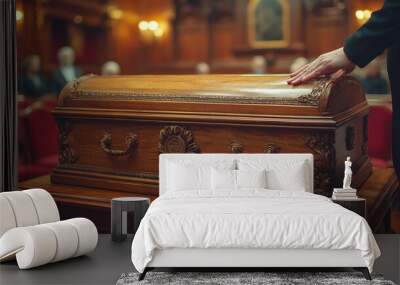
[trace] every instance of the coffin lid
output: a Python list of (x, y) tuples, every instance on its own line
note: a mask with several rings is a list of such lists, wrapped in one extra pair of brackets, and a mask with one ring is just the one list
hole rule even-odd
[(106, 76), (86, 75), (70, 83), (64, 88), (59, 97), (59, 108), (66, 107), (91, 107), (95, 103), (107, 101), (107, 105), (101, 105), (103, 109), (112, 108), (114, 102), (124, 102), (129, 110), (129, 103), (135, 102), (137, 107), (138, 102), (177, 103), (185, 103), (187, 110), (191, 110), (191, 105), (195, 104), (212, 105), (224, 104), (234, 105), (253, 106), (255, 111), (264, 106), (267, 112), (269, 106), (274, 106), (274, 114), (287, 114), (291, 108), (301, 109), (300, 113), (312, 115), (334, 114), (346, 111), (353, 108), (367, 105), (363, 90), (359, 82), (354, 78), (347, 76), (335, 81), (328, 78), (323, 78), (305, 85), (294, 87), (286, 83), (288, 75), (281, 74), (277, 75), (142, 75), (120, 76)]

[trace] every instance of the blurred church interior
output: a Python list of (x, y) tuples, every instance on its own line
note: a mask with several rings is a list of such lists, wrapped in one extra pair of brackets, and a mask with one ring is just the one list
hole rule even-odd
[[(271, 16), (263, 10), (263, 1), (239, 0), (96, 0), (83, 1), (77, 0), (17, 0), (18, 107), (19, 179), (21, 184), (47, 177), (58, 162), (58, 128), (51, 111), (57, 106), (57, 96), (66, 83), (86, 74), (122, 75), (133, 74), (269, 74), (290, 73), (323, 53), (342, 46), (347, 36), (369, 19), (372, 11), (380, 8), (382, 0), (296, 0), (278, 1), (283, 4)], [(370, 103), (368, 153), (375, 168), (391, 168), (391, 100), (386, 71), (385, 53), (366, 67), (354, 70), (353, 75), (361, 81)], [(392, 210), (391, 215), (391, 230), (400, 234), (400, 211)], [(259, 22), (260, 17), (269, 19), (263, 26)], [(265, 32), (273, 30), (273, 34)]]

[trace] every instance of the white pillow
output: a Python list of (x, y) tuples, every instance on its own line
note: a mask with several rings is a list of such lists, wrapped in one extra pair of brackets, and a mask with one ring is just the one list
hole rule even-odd
[(263, 170), (236, 170), (236, 176), (237, 188), (267, 188), (267, 177), (266, 175), (267, 173), (265, 169), (261, 169)]
[(249, 170), (251, 171), (241, 170), (217, 169), (213, 168), (211, 171), (212, 190), (215, 192), (228, 192), (245, 188), (247, 189), (251, 188), (252, 189), (256, 188), (258, 189), (262, 188), (266, 188), (266, 170)]
[(235, 160), (202, 161), (177, 160), (170, 160), (167, 165), (167, 191), (178, 191), (201, 190), (211, 190), (211, 168), (220, 169), (235, 169)]
[(211, 171), (211, 189), (215, 191), (216, 190), (222, 190), (231, 191), (236, 189), (236, 170), (224, 169), (220, 169), (212, 168)]
[(305, 161), (281, 160), (261, 160), (240, 159), (238, 162), (238, 170), (266, 170), (266, 179), (267, 183), (266, 188), (276, 190), (301, 191), (305, 192), (308, 187), (308, 178), (307, 165)]

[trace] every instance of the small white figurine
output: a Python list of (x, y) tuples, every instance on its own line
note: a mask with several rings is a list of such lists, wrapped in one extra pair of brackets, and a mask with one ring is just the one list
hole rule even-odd
[(350, 157), (347, 157), (346, 161), (344, 162), (345, 166), (344, 176), (343, 185), (343, 189), (353, 189), (351, 188), (352, 172), (352, 168), (351, 170), (352, 163), (350, 159)]

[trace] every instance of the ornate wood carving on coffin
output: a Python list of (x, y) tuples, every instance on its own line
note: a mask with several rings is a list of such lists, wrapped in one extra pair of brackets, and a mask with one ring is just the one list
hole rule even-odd
[(311, 93), (304, 95), (298, 97), (298, 102), (302, 104), (309, 105), (317, 106), (320, 104), (321, 96), (322, 96), (326, 93), (326, 89), (329, 84), (331, 84), (330, 80), (324, 79), (320, 79), (312, 90)]
[(269, 144), (265, 144), (264, 147), (264, 153), (278, 153), (282, 150), (281, 149), (278, 145), (271, 143)]
[(329, 133), (313, 133), (308, 137), (306, 139), (306, 146), (311, 149), (314, 154), (314, 192), (321, 195), (330, 196), (332, 192), (333, 186), (333, 179), (335, 175), (335, 163), (336, 159), (334, 134)]
[(163, 128), (160, 132), (159, 151), (161, 153), (199, 153), (200, 149), (194, 139), (193, 135), (191, 131), (183, 127), (174, 125), (175, 126), (167, 126)]
[(70, 145), (69, 140), (69, 135), (71, 131), (72, 127), (70, 123), (64, 120), (60, 120), (58, 121), (59, 131), (59, 162), (61, 165), (68, 164), (72, 164), (78, 161), (78, 157), (74, 150)]
[(242, 153), (244, 149), (244, 148), (243, 144), (242, 144), (238, 142), (232, 142), (231, 145), (231, 152), (234, 153)]

